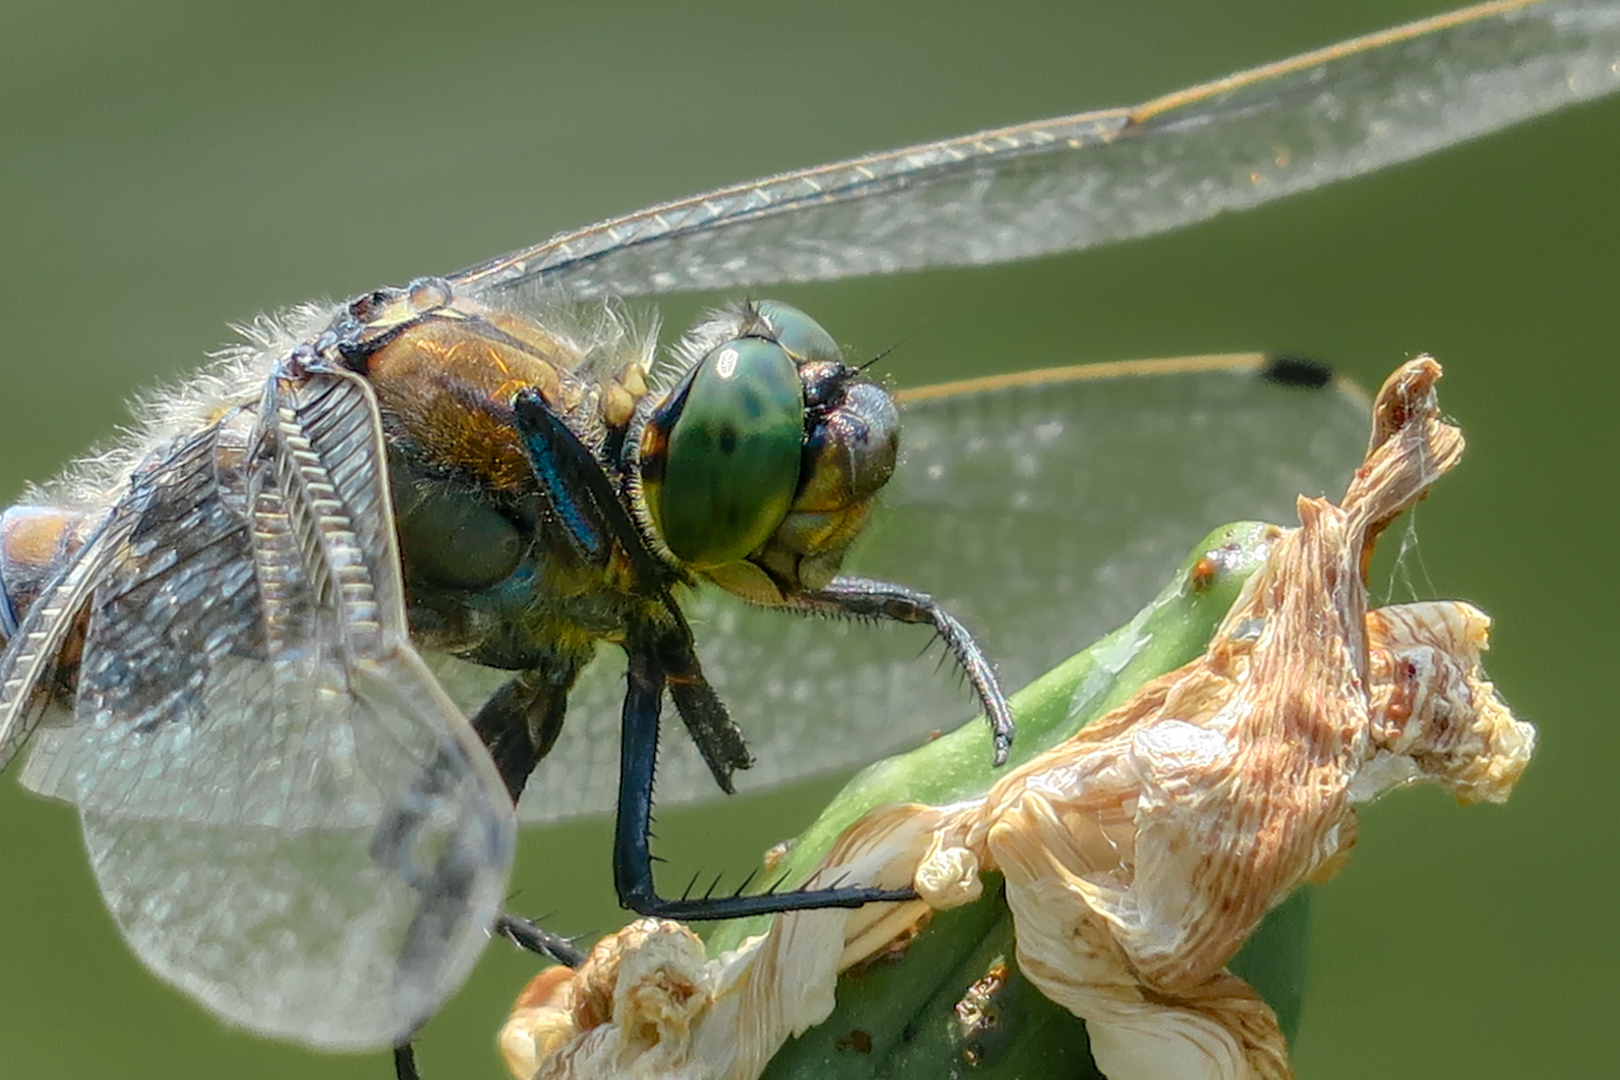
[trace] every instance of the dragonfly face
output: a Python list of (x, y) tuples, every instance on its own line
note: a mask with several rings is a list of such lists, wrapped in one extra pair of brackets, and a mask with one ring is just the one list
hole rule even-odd
[[(1185, 372), (1160, 396), (1133, 379), (1014, 381), (906, 403), (898, 465), (893, 412), (883, 390), (842, 369), (831, 339), (785, 307), (736, 308), (661, 380), (656, 350), (606, 298), (993, 263), (1151, 233), (1375, 168), (1614, 87), (1614, 22), (1590, 5), (1502, 7), (1345, 46), (1129, 109), (1064, 117), (814, 168), (628, 214), (450, 276), (271, 323), (152, 419), (127, 451), (91, 463), (0, 521), (6, 651), (0, 663), (0, 756), (33, 739), (22, 781), (78, 805), (97, 879), (117, 923), (147, 964), (231, 1021), (319, 1045), (373, 1046), (404, 1037), (454, 989), (479, 951), (504, 889), (513, 841), (510, 799), (532, 766), (530, 817), (611, 806), (620, 765), (596, 726), (619, 727), (627, 681), (584, 661), (603, 640), (625, 655), (639, 719), (668, 694), (696, 738), (661, 759), (660, 795), (695, 798), (747, 758), (718, 701), (728, 701), (745, 727), (767, 785), (878, 754), (957, 716), (917, 692), (947, 694), (908, 641), (886, 657), (872, 635), (678, 592), (696, 579), (781, 609), (933, 618), (915, 595), (832, 587), (841, 566), (926, 587), (987, 634), (1013, 684), (1082, 644), (1094, 628), (1061, 620), (1075, 594), (1103, 595), (1133, 573), (1108, 558), (1130, 548), (1158, 573), (1213, 524), (1239, 516), (1284, 517), (1294, 494), (1331, 488), (1365, 426), (1344, 398), (1313, 404), (1223, 364)], [(1178, 510), (1186, 520), (1121, 517), (1112, 490)], [(460, 693), (467, 666), (498, 671), (479, 693)], [(1156, 417), (1160, 456), (1144, 453), (1142, 416)], [(885, 507), (857, 543), (879, 489)]]
[[(723, 317), (701, 329), (689, 352), (704, 351), (644, 426), (641, 441), (641, 485), (653, 526), (679, 561), (700, 568), (731, 591), (760, 603), (781, 603), (785, 595), (828, 584), (894, 468), (898, 451), (899, 419), (890, 396), (847, 366), (832, 336), (802, 312), (780, 302), (768, 301), (744, 310), (740, 327)], [(724, 339), (705, 349), (705, 338)]]

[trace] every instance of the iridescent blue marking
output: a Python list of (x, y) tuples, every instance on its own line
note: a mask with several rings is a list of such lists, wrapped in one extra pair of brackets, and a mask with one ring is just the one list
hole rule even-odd
[(597, 527), (587, 508), (570, 493), (589, 489), (576, 482), (577, 465), (569, 455), (559, 452), (558, 440), (575, 438), (546, 404), (536, 390), (520, 393), (513, 402), (526, 454), (546, 500), (567, 532), (574, 546), (590, 562), (601, 562), (609, 553), (609, 541)]

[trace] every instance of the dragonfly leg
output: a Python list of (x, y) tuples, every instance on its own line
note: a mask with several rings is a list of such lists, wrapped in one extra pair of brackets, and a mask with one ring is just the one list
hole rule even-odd
[(836, 907), (856, 908), (867, 903), (916, 899), (914, 891), (855, 886), (671, 899), (658, 896), (654, 885), (650, 836), (661, 702), (667, 685), (674, 695), (675, 682), (665, 669), (660, 642), (641, 641), (628, 646), (629, 664), (621, 741), (621, 768), (614, 851), (615, 885), (622, 905), (642, 915), (694, 921), (723, 919), (796, 910)]
[(521, 390), (513, 400), (514, 419), (530, 464), (544, 498), (581, 558), (591, 566), (605, 566), (616, 548), (625, 554), (638, 590), (649, 595), (664, 591), (670, 574), (652, 553), (602, 462), (551, 407), (537, 389)]
[(1005, 762), (1014, 734), (1015, 725), (1010, 710), (988, 657), (966, 628), (929, 595), (899, 585), (863, 578), (839, 575), (821, 589), (790, 595), (786, 603), (798, 610), (821, 615), (842, 615), (932, 626), (963, 671), (979, 699), (991, 729), (996, 766)]
[(521, 673), (505, 684), (485, 702), (473, 719), (473, 727), (489, 752), (514, 803), (518, 800), (533, 769), (552, 747), (561, 730), (565, 716), (568, 693), (574, 683), (580, 664), (559, 661), (535, 667)]
[[(569, 939), (545, 930), (530, 920), (503, 912), (496, 921), (494, 931), (528, 951), (567, 967), (578, 968), (588, 956)], [(412, 1042), (408, 1040), (394, 1047), (392, 1053), (396, 1080), (421, 1080)]]
[(576, 946), (571, 939), (546, 930), (530, 920), (503, 912), (496, 921), (495, 932), (530, 952), (567, 967), (578, 968), (586, 959), (587, 953)]
[(672, 700), (688, 732), (720, 788), (728, 794), (735, 793), (731, 775), (735, 769), (752, 767), (753, 761), (742, 733), (723, 702), (706, 679), (695, 651), (691, 631), (676, 605), (666, 594), (663, 616), (654, 641), (658, 662)]

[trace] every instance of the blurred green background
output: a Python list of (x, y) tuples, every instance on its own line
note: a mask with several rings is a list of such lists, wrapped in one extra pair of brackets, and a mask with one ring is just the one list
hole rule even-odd
[[(1306, 5), (1272, 0), (1076, 3), (742, 4), (222, 4), (69, 2), (5, 6), (0, 41), (0, 341), (6, 378), (0, 496), (49, 473), (119, 424), (132, 391), (184, 372), (256, 311), (450, 270), (570, 226), (728, 181), (999, 123), (1123, 103), (1442, 9), (1435, 0)], [(1351, 866), (1318, 896), (1313, 981), (1295, 1061), (1302, 1077), (1567, 1075), (1611, 1058), (1617, 871), (1612, 769), (1620, 736), (1602, 679), (1613, 657), (1617, 348), (1620, 325), (1620, 99), (1581, 108), (1385, 173), (1143, 242), (994, 270), (937, 273), (780, 291), (869, 354), (904, 339), (889, 364), (900, 385), (993, 369), (1226, 350), (1299, 349), (1331, 359), (1369, 388), (1404, 357), (1431, 350), (1448, 365), (1442, 400), (1471, 438), (1467, 461), (1418, 512), (1418, 544), (1405, 563), (1434, 594), (1471, 598), (1498, 619), (1490, 668), (1504, 695), (1543, 732), (1538, 758), (1510, 806), (1459, 809), (1434, 791), (1402, 792), (1369, 809)], [(232, 1032), (143, 973), (111, 927), (89, 876), (71, 811), (27, 796), (0, 781), (0, 1075), (7, 1077), (388, 1077), (385, 1057), (324, 1057)], [(605, 822), (525, 835), (513, 905), (563, 931), (593, 934), (614, 926)], [(420, 1043), (427, 1078), (499, 1077), (493, 1034), (533, 962), (497, 946)], [(670, 854), (732, 869), (801, 825), (826, 785), (762, 803), (665, 815)]]

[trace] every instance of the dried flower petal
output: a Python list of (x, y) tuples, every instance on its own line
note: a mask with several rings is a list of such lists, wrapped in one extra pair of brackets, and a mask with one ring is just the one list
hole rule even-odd
[(597, 944), (580, 969), (551, 968), (525, 987), (501, 1036), (500, 1047), (510, 1070), (517, 1076), (613, 1075), (627, 1077), (699, 1077), (707, 1074), (703, 1069), (687, 1072), (693, 1023), (708, 1009), (712, 992), (702, 941), (677, 922), (642, 919)]

